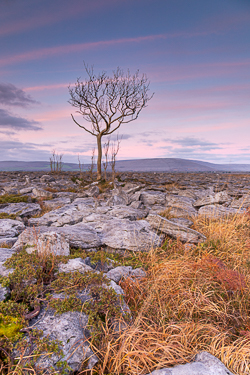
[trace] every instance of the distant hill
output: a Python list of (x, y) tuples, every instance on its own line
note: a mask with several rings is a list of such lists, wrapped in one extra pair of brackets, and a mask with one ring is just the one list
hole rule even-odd
[[(191, 160), (176, 158), (153, 158), (151, 159), (120, 160), (116, 162), (116, 170), (119, 171), (165, 172), (214, 172), (218, 171), (231, 172), (250, 172), (250, 164), (217, 164), (195, 160)], [(47, 172), (50, 171), (50, 166), (49, 162), (43, 161), (30, 162), (16, 161), (0, 161), (0, 171), (43, 171)], [(79, 171), (79, 168), (78, 164), (72, 163), (63, 163), (62, 171)], [(89, 164), (84, 164), (84, 170), (89, 169)]]

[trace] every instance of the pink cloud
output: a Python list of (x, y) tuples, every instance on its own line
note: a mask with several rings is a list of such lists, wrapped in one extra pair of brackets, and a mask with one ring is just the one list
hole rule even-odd
[(25, 53), (11, 56), (0, 59), (0, 66), (10, 65), (8, 64), (16, 63), (44, 58), (55, 55), (65, 54), (69, 54), (69, 53), (92, 49), (109, 46), (117, 45), (127, 43), (138, 43), (146, 41), (153, 41), (157, 39), (165, 39), (167, 35), (163, 34), (159, 34), (157, 35), (152, 35), (140, 37), (130, 38), (126, 38), (103, 41), (92, 42), (67, 45), (55, 47), (43, 48), (38, 50), (26, 52)]
[(63, 88), (66, 88), (70, 85), (65, 83), (64, 83), (62, 84), (57, 84), (47, 85), (33, 86), (24, 88), (24, 91), (34, 91), (51, 90)]
[[(0, 27), (0, 36), (5, 35), (16, 33), (19, 33), (23, 31), (28, 30), (62, 21), (69, 18), (82, 14), (85, 16), (89, 13), (96, 10), (100, 10), (100, 8), (108, 6), (112, 6), (112, 4), (116, 3), (116, 0), (92, 0), (87, 2), (85, 1), (79, 2), (74, 4), (74, 7), (69, 1), (66, 5), (62, 2), (58, 3), (59, 4), (55, 12), (53, 1), (50, 9), (46, 8), (46, 9), (43, 13), (39, 8), (39, 13), (35, 14), (27, 14), (26, 18), (19, 21), (14, 18), (19, 18), (18, 11), (18, 7), (11, 15), (12, 23), (8, 19), (8, 14), (6, 13), (7, 22)], [(3, 17), (2, 24), (5, 20)]]

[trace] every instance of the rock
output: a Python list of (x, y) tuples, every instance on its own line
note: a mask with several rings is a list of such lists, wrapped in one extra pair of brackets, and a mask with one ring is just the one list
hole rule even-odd
[(20, 216), (21, 218), (26, 217), (30, 217), (39, 213), (40, 211), (41, 213), (41, 208), (39, 204), (31, 203), (27, 203), (22, 202), (18, 203), (11, 203), (7, 206), (3, 208), (0, 209), (0, 213), (6, 213), (10, 215), (13, 214)]
[(97, 361), (97, 359), (91, 350), (87, 340), (90, 336), (90, 334), (86, 327), (88, 322), (88, 316), (79, 312), (67, 312), (60, 315), (54, 315), (54, 310), (47, 310), (44, 315), (40, 314), (37, 319), (34, 319), (35, 323), (35, 328), (42, 331), (45, 338), (47, 335), (50, 341), (57, 340), (60, 342), (59, 347), (63, 352), (64, 357), (57, 354), (52, 354), (52, 356), (40, 356), (34, 365), (43, 369), (50, 369), (53, 371), (61, 369), (57, 367), (57, 361), (66, 361), (72, 370), (73, 371), (78, 371), (81, 369), (81, 365), (84, 360), (89, 359), (87, 368), (92, 368)]
[(66, 273), (78, 271), (81, 273), (90, 272), (88, 271), (94, 272), (93, 268), (86, 264), (82, 258), (77, 258), (73, 259), (70, 259), (66, 264), (62, 263), (59, 264), (58, 268), (59, 274), (60, 272), (64, 272)]
[(20, 190), (19, 193), (22, 194), (26, 194), (31, 193), (34, 188), (35, 187), (30, 186), (32, 187), (27, 187)]
[(40, 234), (52, 232), (63, 234), (68, 241), (71, 247), (87, 249), (92, 249), (98, 247), (100, 247), (103, 243), (97, 233), (92, 227), (88, 225), (83, 223), (79, 223), (71, 226), (59, 228), (55, 227), (49, 227), (42, 226), (38, 228), (28, 228), (19, 236), (17, 241), (12, 248), (15, 250), (22, 249), (23, 245), (28, 245), (29, 247), (36, 246), (37, 239)]
[(131, 202), (129, 202), (129, 197), (125, 192), (120, 189), (113, 189), (112, 191), (112, 195), (110, 199), (108, 201), (108, 205), (112, 206), (119, 205), (127, 205)]
[(130, 266), (119, 266), (115, 268), (106, 273), (106, 276), (110, 279), (117, 283), (124, 277), (126, 278), (127, 277), (131, 274), (132, 270), (132, 267)]
[(32, 193), (33, 197), (38, 198), (51, 199), (53, 198), (53, 194), (50, 192), (40, 188), (36, 187), (32, 190)]
[(228, 216), (231, 215), (241, 214), (245, 212), (245, 210), (244, 209), (240, 209), (230, 208), (222, 206), (216, 205), (206, 205), (208, 206), (204, 206), (199, 209), (198, 214), (206, 217), (218, 219), (217, 218)]
[(17, 237), (7, 237), (9, 238), (4, 237), (2, 238), (0, 238), (0, 248), (1, 246), (3, 247), (5, 246), (12, 247), (17, 240)]
[(147, 375), (233, 375), (220, 360), (209, 353), (205, 351), (200, 353), (195, 356), (194, 362), (183, 365), (178, 365), (171, 368), (166, 368), (154, 371)]
[(93, 208), (91, 208), (81, 203), (73, 202), (75, 203), (69, 204), (49, 212), (45, 214), (39, 218), (33, 218), (29, 219), (29, 226), (49, 226), (60, 227), (66, 225), (73, 225), (82, 221), (83, 217), (88, 215), (93, 212)]
[(40, 179), (40, 180), (42, 183), (55, 181), (55, 178), (49, 175), (43, 175)]
[(137, 269), (133, 269), (130, 274), (131, 277), (132, 275), (132, 277), (140, 279), (141, 278), (146, 277), (146, 272), (141, 268), (135, 268)]
[(3, 301), (4, 301), (8, 294), (8, 292), (7, 288), (1, 286), (1, 283), (0, 286), (0, 302)]
[(130, 204), (130, 208), (131, 207), (135, 209), (142, 209), (144, 206), (142, 202), (140, 201), (134, 201)]
[(98, 186), (92, 186), (91, 188), (86, 191), (86, 194), (91, 197), (95, 197), (97, 198), (100, 193), (100, 190)]
[(45, 201), (43, 203), (45, 207), (49, 207), (52, 210), (54, 210), (66, 205), (67, 205), (71, 203), (71, 199), (68, 197), (63, 197), (59, 198), (55, 198), (51, 200)]
[(186, 227), (190, 227), (194, 224), (193, 223), (192, 221), (182, 217), (178, 217), (180, 218), (171, 218), (170, 221), (174, 222), (176, 224), (181, 225)]
[(5, 248), (0, 248), (0, 262), (4, 263), (7, 259), (11, 257), (15, 252), (13, 249)]
[(123, 219), (128, 219), (132, 221), (145, 218), (147, 216), (148, 212), (147, 210), (137, 209), (134, 208), (130, 206), (117, 206), (119, 205), (115, 206), (108, 212), (109, 216), (113, 217), (117, 217)]
[(147, 206), (148, 205), (150, 206), (155, 204), (164, 205), (165, 205), (166, 201), (166, 194), (165, 194), (161, 192), (153, 191), (149, 190), (151, 191), (142, 191), (140, 196), (140, 200), (144, 203), (143, 204)]
[(25, 226), (21, 221), (9, 219), (0, 219), (0, 239), (2, 238), (15, 237), (19, 235), (25, 228)]
[(112, 248), (116, 249), (120, 249), (136, 251), (149, 251), (150, 248), (160, 246), (162, 238), (152, 231), (148, 222), (144, 220), (141, 220), (132, 222), (126, 219), (112, 219), (109, 223), (105, 223), (96, 224), (95, 227), (99, 234), (103, 243)]
[(195, 208), (196, 207), (199, 207), (207, 205), (218, 204), (226, 203), (231, 201), (231, 197), (224, 191), (220, 192), (218, 192), (218, 193), (207, 196), (204, 197), (199, 199), (193, 204)]
[(171, 237), (175, 238), (179, 238), (181, 241), (186, 242), (195, 243), (204, 242), (206, 239), (206, 237), (200, 233), (196, 231), (178, 224), (174, 223), (171, 221), (164, 218), (159, 215), (157, 215), (149, 214), (146, 220), (148, 221), (152, 228), (165, 233)]
[(46, 255), (50, 254), (67, 256), (70, 255), (69, 242), (65, 237), (64, 235), (51, 231), (52, 232), (43, 233), (38, 235), (35, 246), (27, 247), (26, 250), (29, 254), (37, 250), (38, 254), (41, 255)]
[(238, 209), (242, 209), (250, 207), (250, 195), (244, 195), (239, 199), (234, 199), (231, 204), (230, 207), (233, 208)]

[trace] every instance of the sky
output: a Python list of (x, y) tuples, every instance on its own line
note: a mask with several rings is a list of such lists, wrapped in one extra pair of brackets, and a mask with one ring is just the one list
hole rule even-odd
[[(96, 74), (106, 72), (110, 77), (118, 66), (125, 72), (129, 69), (132, 74), (139, 70), (139, 75), (146, 74), (150, 84), (150, 94), (155, 93), (136, 121), (121, 125), (118, 132), (121, 142), (117, 160), (145, 158), (180, 158), (218, 163), (250, 163), (250, 0), (54, 0), (0, 0), (0, 160), (37, 161), (48, 161), (53, 151), (63, 155), (63, 161), (78, 163), (78, 157), (83, 164), (89, 162), (93, 149), (96, 145), (96, 138), (79, 127), (72, 121), (71, 114), (75, 114), (75, 108), (70, 105), (69, 86), (73, 87), (78, 77), (83, 81), (87, 78), (83, 61), (94, 68)], [(83, 118), (77, 117), (83, 126), (89, 125)]]

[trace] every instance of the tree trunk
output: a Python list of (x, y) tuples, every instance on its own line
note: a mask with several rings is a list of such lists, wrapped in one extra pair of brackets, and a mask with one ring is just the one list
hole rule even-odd
[(97, 180), (101, 180), (102, 176), (101, 166), (102, 156), (102, 151), (101, 140), (101, 136), (99, 133), (97, 136), (97, 146), (98, 150), (97, 163)]

